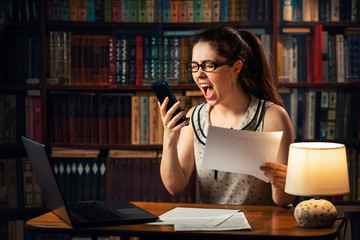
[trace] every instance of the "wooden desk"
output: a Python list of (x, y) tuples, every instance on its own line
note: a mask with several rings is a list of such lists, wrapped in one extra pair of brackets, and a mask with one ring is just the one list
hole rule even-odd
[(151, 239), (164, 239), (168, 238), (175, 239), (249, 239), (335, 239), (341, 231), (345, 221), (341, 219), (337, 220), (332, 228), (324, 229), (308, 229), (299, 227), (293, 215), (293, 208), (286, 208), (274, 206), (244, 206), (222, 205), (188, 204), (164, 203), (133, 202), (137, 205), (156, 215), (160, 215), (176, 207), (222, 208), (231, 209), (238, 209), (244, 212), (253, 230), (214, 232), (175, 232), (173, 226), (140, 224), (134, 225), (123, 225), (93, 228), (80, 228), (74, 229), (56, 216), (50, 212), (30, 220), (26, 224), (26, 229), (32, 231), (47, 233), (70, 234), (82, 234), (96, 236), (96, 235), (115, 236), (130, 236), (147, 237)]

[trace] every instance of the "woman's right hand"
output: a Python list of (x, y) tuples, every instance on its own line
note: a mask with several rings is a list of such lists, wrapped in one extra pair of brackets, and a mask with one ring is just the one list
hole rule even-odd
[(166, 108), (169, 102), (169, 98), (167, 96), (161, 105), (159, 101), (158, 103), (160, 110), (160, 114), (164, 128), (164, 138), (173, 138), (177, 140), (180, 130), (189, 123), (190, 119), (191, 118), (188, 118), (183, 122), (177, 125), (176, 124), (179, 119), (184, 115), (186, 114), (187, 109), (184, 109), (179, 113), (172, 118), (172, 117), (176, 110), (181, 104), (180, 101), (176, 102), (167, 112)]

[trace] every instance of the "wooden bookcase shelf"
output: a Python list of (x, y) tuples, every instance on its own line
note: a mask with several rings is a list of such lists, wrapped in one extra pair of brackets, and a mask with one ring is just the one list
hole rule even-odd
[[(140, 32), (147, 30), (158, 30), (160, 36), (163, 32), (170, 31), (196, 30), (214, 26), (225, 25), (240, 29), (262, 29), (268, 34), (272, 35), (271, 50), (271, 64), (273, 68), (274, 77), (278, 78), (278, 60), (279, 56), (277, 43), (280, 38), (282, 28), (291, 27), (306, 27), (313, 28), (318, 25), (322, 25), (324, 29), (334, 32), (344, 33), (347, 27), (360, 28), (360, 22), (343, 21), (339, 22), (323, 21), (312, 22), (294, 21), (280, 21), (281, 11), (278, 0), (271, 0), (270, 21), (213, 22), (209, 23), (130, 23), (65, 21), (59, 21), (47, 20), (46, 6), (48, 1), (39, 0), (39, 15), (38, 20), (28, 22), (0, 23), (0, 28), (13, 31), (24, 29), (39, 35), (40, 47), (39, 59), (40, 63), (40, 84), (24, 84), (2, 83), (0, 87), (0, 94), (15, 94), (24, 97), (30, 92), (36, 92), (41, 100), (42, 141), (48, 149), (57, 148), (70, 148), (88, 150), (96, 149), (101, 151), (114, 150), (146, 150), (160, 152), (162, 148), (162, 144), (142, 144), (138, 145), (126, 144), (96, 144), (62, 143), (50, 140), (51, 103), (54, 93), (77, 93), (116, 94), (144, 92), (151, 92), (151, 87), (146, 85), (47, 85), (49, 53), (48, 45), (51, 31), (63, 31), (70, 32), (75, 35), (112, 35), (116, 30), (125, 31), (135, 30)], [(353, 90), (359, 95), (360, 89), (360, 82), (352, 82), (340, 83), (334, 82), (312, 83), (304, 82), (290, 83), (278, 82), (279, 89), (299, 89), (303, 90), (312, 89), (319, 91), (323, 89), (340, 89), (345, 91)], [(41, 208), (28, 209), (21, 208), (17, 209), (0, 209), (0, 220), (16, 219), (34, 215), (41, 212)], [(14, 157), (18, 154), (25, 156), (24, 148), (20, 141), (13, 144), (0, 144), (0, 158)], [(317, 139), (296, 139), (296, 141), (335, 141), (356, 149), (360, 152), (360, 139), (356, 138), (346, 139), (323, 140)], [(178, 92), (194, 91), (199, 89), (195, 84), (188, 83), (186, 84), (171, 84), (172, 89)], [(350, 204), (359, 205), (358, 201), (350, 201), (343, 204)]]

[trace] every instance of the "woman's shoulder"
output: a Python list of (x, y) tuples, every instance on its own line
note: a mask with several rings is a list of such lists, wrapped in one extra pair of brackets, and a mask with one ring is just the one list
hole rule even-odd
[(267, 130), (277, 130), (278, 127), (282, 128), (290, 123), (290, 119), (288, 114), (286, 110), (281, 106), (277, 104), (273, 103), (268, 108), (265, 115), (264, 120), (265, 124), (264, 129), (266, 126)]

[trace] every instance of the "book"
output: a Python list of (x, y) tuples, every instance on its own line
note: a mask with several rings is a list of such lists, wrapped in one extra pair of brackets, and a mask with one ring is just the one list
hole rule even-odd
[(170, 23), (171, 21), (171, 7), (170, 0), (161, 0), (162, 17), (162, 22), (165, 23)]
[(149, 139), (150, 141), (149, 134), (149, 126), (150, 128), (149, 121), (149, 96), (139, 96), (139, 116), (140, 126), (140, 144), (149, 144)]
[(120, 144), (125, 144), (125, 103), (126, 105), (125, 97), (127, 96), (123, 95), (118, 95), (116, 100), (117, 100), (116, 118), (117, 124), (117, 143)]
[(292, 6), (292, 1), (290, 0), (283, 0), (282, 10), (283, 8), (282, 17), (283, 15), (282, 19), (285, 21), (291, 21), (293, 20), (292, 15), (293, 11)]
[(77, 21), (87, 21), (87, 0), (79, 0), (78, 3), (78, 12)]
[(344, 35), (342, 34), (337, 34), (335, 35), (336, 49), (336, 74), (337, 72), (336, 78), (336, 82), (345, 82), (345, 71), (344, 73), (345, 68), (344, 64), (345, 60), (344, 51)]
[(141, 35), (137, 35), (136, 38), (136, 85), (142, 85), (143, 83), (143, 45), (143, 36)]
[(99, 97), (99, 102), (98, 119), (98, 123), (99, 139), (99, 143), (102, 144), (107, 144), (108, 142), (108, 138), (109, 134), (108, 129), (108, 96), (105, 94), (100, 94)]
[(315, 115), (317, 110), (316, 109), (316, 95), (315, 91), (310, 90), (310, 91), (305, 92), (304, 103), (304, 129), (303, 138), (306, 139), (314, 139), (315, 137)]
[(203, 1), (201, 0), (194, 0), (194, 22), (203, 22)]
[(108, 138), (107, 142), (110, 144), (117, 144), (118, 136), (118, 128), (121, 126), (118, 126), (118, 120), (117, 116), (118, 112), (118, 105), (117, 107), (118, 101), (118, 95), (109, 94), (108, 96), (107, 109), (108, 130)]
[(111, 85), (115, 85), (117, 82), (116, 76), (117, 74), (117, 68), (116, 70), (117, 65), (117, 61), (116, 57), (117, 52), (116, 45), (116, 37), (115, 35), (111, 35), (110, 37), (109, 35), (109, 84)]
[(27, 158), (23, 158), (23, 174), (24, 198), (24, 206), (27, 208), (32, 207), (34, 206), (33, 191), (33, 176), (31, 164), (29, 159)]
[(129, 22), (130, 20), (130, 0), (121, 0), (121, 9), (120, 11), (121, 15), (120, 20), (121, 18), (121, 22)]
[(188, 6), (187, 8), (188, 1), (186, 0), (178, 0), (178, 22), (185, 23), (188, 21), (188, 12), (187, 14)]
[(330, 91), (329, 92), (329, 100), (328, 115), (327, 120), (328, 118), (327, 129), (327, 139), (331, 140), (335, 139), (335, 128), (336, 116), (337, 96), (337, 92), (336, 90), (332, 90)]
[(43, 108), (42, 107), (41, 98), (39, 97), (33, 97), (33, 109), (34, 127), (33, 125), (34, 131), (34, 141), (41, 142), (39, 143), (43, 142), (43, 136), (42, 111)]
[(170, 0), (170, 21), (173, 23), (178, 23), (179, 21), (179, 0)]
[(5, 208), (9, 207), (8, 206), (8, 193), (7, 174), (7, 159), (1, 159), (0, 157), (0, 207)]
[(314, 26), (313, 38), (313, 42), (312, 46), (313, 46), (312, 52), (313, 58), (313, 82), (317, 83), (321, 83), (322, 81), (322, 45), (323, 41), (322, 40), (322, 25), (318, 25)]
[(10, 208), (17, 208), (18, 206), (18, 201), (17, 184), (18, 186), (17, 179), (16, 158), (9, 158), (7, 159), (6, 160), (6, 174), (7, 194), (8, 197), (7, 202), (7, 206)]
[(328, 48), (329, 50), (328, 43), (328, 32), (326, 31), (322, 31), (322, 68), (322, 82), (329, 82), (329, 65)]
[(135, 95), (131, 97), (131, 144), (135, 145), (136, 144), (140, 144), (140, 97)]
[(70, 21), (77, 21), (78, 15), (78, 8), (77, 1), (75, 0), (69, 0), (69, 9), (70, 13), (68, 14), (70, 14), (69, 19), (70, 17)]
[(68, 114), (66, 115), (67, 117), (69, 129), (69, 142), (72, 143), (77, 143), (78, 132), (78, 125), (77, 123), (78, 119), (77, 111), (76, 96), (74, 95), (69, 95), (67, 100), (66, 98), (68, 109)]
[(147, 5), (146, 0), (139, 0), (138, 3), (138, 11), (137, 9), (138, 15), (138, 20), (137, 22), (143, 23), (147, 22)]
[(228, 20), (228, 2), (229, 4), (228, 0), (220, 0), (220, 11), (219, 9), (220, 22), (227, 22)]
[[(161, 22), (158, 20), (159, 21), (155, 21), (156, 13), (156, 11), (159, 12), (159, 6), (157, 9), (155, 3), (160, 1), (154, 0), (147, 0), (146, 3), (146, 21), (148, 23)], [(158, 15), (157, 17), (159, 19), (160, 19)]]
[(152, 95), (150, 96), (149, 97), (149, 144), (160, 144), (160, 140), (159, 135), (160, 134), (158, 120), (159, 122), (158, 118), (160, 118), (158, 103), (156, 96)]
[(107, 22), (112, 22), (113, 17), (112, 16), (112, 11), (113, 13), (112, 6), (112, 0), (104, 0), (104, 21)]
[(211, 22), (212, 20), (212, 12), (213, 8), (212, 4), (212, 0), (202, 0), (203, 13), (203, 17), (202, 22)]
[(319, 122), (320, 128), (319, 139), (327, 139), (327, 125), (328, 117), (329, 99), (329, 92), (324, 90), (325, 91), (321, 91), (321, 95), (320, 114), (320, 120), (319, 118), (320, 124)]
[(95, 9), (96, 11), (96, 4), (95, 0), (86, 0), (86, 21), (91, 22), (95, 22), (96, 18), (95, 13), (96, 15)]

